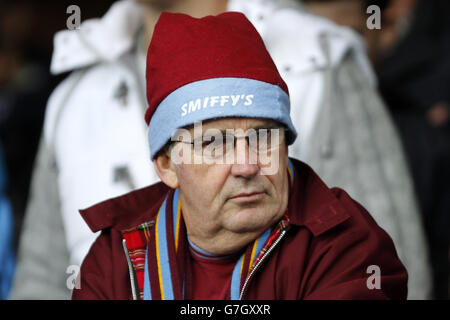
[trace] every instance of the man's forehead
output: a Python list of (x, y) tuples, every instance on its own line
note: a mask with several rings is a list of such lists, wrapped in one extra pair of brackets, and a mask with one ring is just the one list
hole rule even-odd
[[(274, 120), (270, 119), (258, 118), (236, 117), (227, 117), (229, 118), (224, 118), (208, 120), (202, 122), (202, 130), (217, 129), (221, 131), (228, 129), (241, 129), (246, 130), (252, 128), (258, 129), (261, 128), (270, 128), (275, 127), (280, 125), (280, 123)], [(188, 129), (194, 129), (193, 126)]]

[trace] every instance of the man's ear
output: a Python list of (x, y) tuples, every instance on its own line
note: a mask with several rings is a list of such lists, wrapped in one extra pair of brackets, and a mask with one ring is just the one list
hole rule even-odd
[(153, 160), (156, 171), (162, 182), (171, 188), (175, 189), (179, 187), (179, 183), (174, 164), (171, 160), (168, 152), (163, 152)]

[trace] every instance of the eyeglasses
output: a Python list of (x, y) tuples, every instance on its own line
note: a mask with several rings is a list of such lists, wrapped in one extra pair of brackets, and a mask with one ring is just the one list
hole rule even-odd
[[(216, 129), (210, 129), (206, 130), (205, 135), (195, 138), (191, 141), (177, 140), (172, 141), (186, 144), (190, 144), (194, 146), (194, 153), (198, 156), (202, 156), (206, 158), (215, 159), (222, 157), (229, 154), (234, 150), (238, 140), (246, 139), (249, 149), (249, 150), (258, 155), (266, 154), (279, 148), (285, 141), (287, 128), (281, 127), (274, 128), (270, 128), (248, 129), (246, 135), (235, 135), (233, 129), (227, 129), (226, 132), (220, 131)], [(236, 131), (242, 131), (244, 130), (238, 129)]]

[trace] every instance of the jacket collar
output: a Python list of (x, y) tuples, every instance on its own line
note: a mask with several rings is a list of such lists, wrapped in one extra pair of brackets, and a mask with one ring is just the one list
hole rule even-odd
[(150, 186), (130, 192), (118, 197), (106, 200), (86, 209), (80, 210), (81, 215), (88, 225), (90, 229), (94, 232), (110, 228), (121, 230), (132, 228), (152, 219), (156, 214), (170, 188), (161, 182), (159, 182)]
[(307, 227), (315, 236), (318, 236), (347, 220), (350, 216), (344, 206), (331, 189), (329, 189), (326, 185), (308, 165), (295, 159), (291, 159), (294, 164), (297, 183), (293, 187), (289, 201), (288, 210), (290, 214), (290, 223), (294, 225)]

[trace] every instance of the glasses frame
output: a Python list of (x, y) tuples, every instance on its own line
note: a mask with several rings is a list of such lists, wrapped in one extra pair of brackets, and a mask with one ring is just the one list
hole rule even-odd
[[(279, 148), (282, 143), (286, 141), (286, 133), (290, 130), (282, 125), (278, 127), (262, 128), (250, 128), (245, 131), (253, 130), (257, 132), (260, 130), (266, 130), (266, 132), (273, 130), (279, 130), (283, 132), (282, 138), (278, 144), (270, 148), (263, 150), (259, 150), (259, 143), (257, 149), (253, 148), (250, 142), (251, 137), (252, 133), (241, 136), (237, 136), (233, 134), (226, 134), (226, 133), (222, 135), (222, 141), (228, 141), (228, 138), (232, 136), (233, 138), (233, 150), (236, 150), (237, 140), (245, 139), (250, 150), (258, 154), (261, 152), (269, 152)], [(196, 138), (191, 141), (177, 140), (173, 140), (172, 143), (181, 142), (179, 143), (189, 144), (195, 146), (196, 144), (200, 143), (200, 144), (206, 141), (212, 141), (204, 138), (206, 137), (202, 135)], [(201, 147), (203, 157), (205, 149), (209, 146), (203, 147)], [(226, 152), (219, 156), (223, 156), (227, 154)], [(214, 135), (209, 136), (214, 138)], [(194, 153), (196, 149), (194, 146)], [(259, 139), (259, 136), (256, 137)]]

